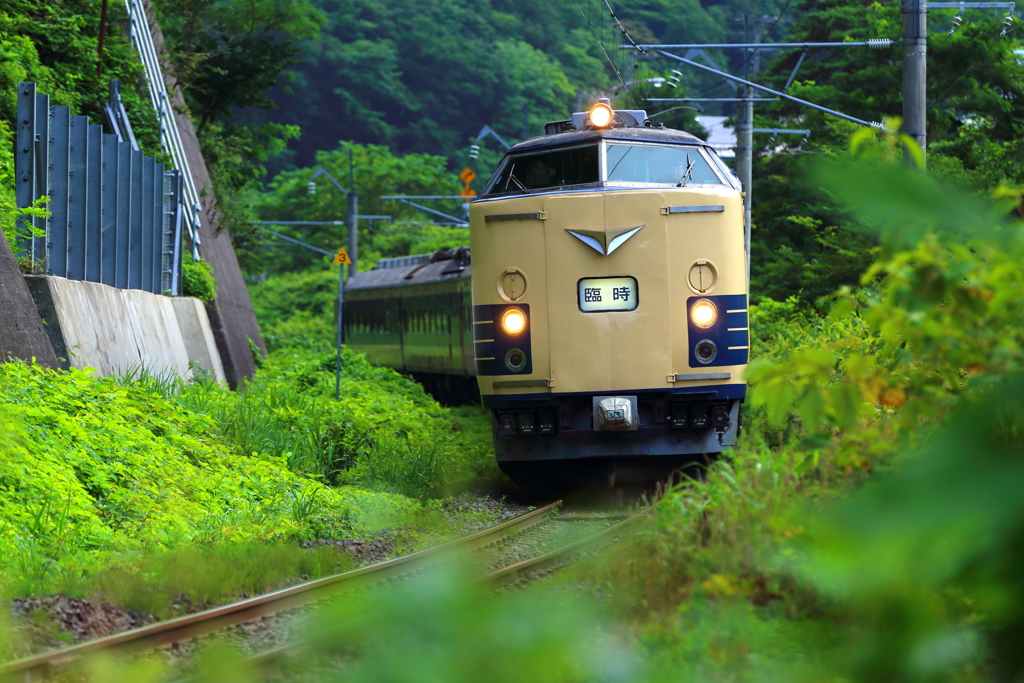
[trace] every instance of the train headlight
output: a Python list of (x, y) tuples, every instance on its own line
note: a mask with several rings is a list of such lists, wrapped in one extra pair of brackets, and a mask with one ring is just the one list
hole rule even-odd
[(706, 328), (714, 324), (717, 318), (717, 310), (714, 304), (708, 299), (702, 299), (695, 303), (691, 310), (691, 317), (695, 325), (701, 328)]
[(505, 333), (512, 336), (518, 335), (526, 329), (527, 321), (525, 313), (520, 308), (508, 308), (501, 317), (501, 326)]
[(614, 115), (610, 106), (603, 103), (597, 103), (590, 111), (589, 119), (592, 125), (598, 128), (603, 128), (608, 126), (612, 121)]

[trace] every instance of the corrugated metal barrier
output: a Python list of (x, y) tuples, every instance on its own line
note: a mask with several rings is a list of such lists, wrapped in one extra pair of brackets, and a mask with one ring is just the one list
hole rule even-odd
[[(16, 147), (16, 198), (18, 207), (27, 207), (44, 195), (49, 197), (50, 218), (31, 218), (36, 235), (23, 241), (21, 254), (40, 264), (47, 274), (71, 279), (97, 282), (120, 288), (179, 295), (181, 287), (183, 174), (138, 151), (130, 133), (114, 125), (115, 134), (105, 134), (101, 125), (91, 124), (86, 116), (72, 115), (68, 106), (50, 106), (48, 95), (37, 93), (35, 83), (19, 83)], [(122, 111), (115, 82), (111, 89), (111, 111)]]

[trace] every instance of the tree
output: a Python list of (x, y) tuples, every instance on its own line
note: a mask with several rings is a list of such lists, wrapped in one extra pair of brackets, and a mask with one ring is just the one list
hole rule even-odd
[[(805, 144), (783, 139), (760, 151), (755, 166), (752, 278), (753, 295), (783, 298), (796, 293), (810, 301), (844, 284), (855, 285), (859, 274), (870, 263), (874, 243), (828, 195), (797, 183), (808, 155), (845, 155), (848, 137), (858, 126), (789, 102), (781, 101), (759, 106), (759, 124), (808, 128), (813, 132)], [(929, 173), (965, 184), (979, 193), (990, 193), (999, 185), (1021, 185), (1022, 179), (1020, 131), (1024, 120), (1024, 102), (1014, 95), (1024, 89), (1024, 70), (1013, 53), (1014, 41), (999, 36), (999, 17), (974, 12), (955, 35), (934, 34), (929, 37), (928, 94)], [(819, 49), (810, 53), (789, 93), (872, 122), (900, 115), (902, 106), (901, 51), (897, 47), (880, 50), (849, 48)], [(897, 37), (903, 32), (899, 6), (841, 0), (802, 2), (797, 8), (801, 13), (787, 39), (792, 42), (823, 42)], [(761, 81), (781, 88), (800, 55), (794, 50), (773, 63)], [(955, 11), (934, 10), (929, 14), (932, 25), (951, 19)]]
[[(422, 195), (457, 195), (462, 183), (447, 168), (447, 161), (444, 157), (421, 154), (393, 155), (387, 147), (340, 142), (335, 149), (317, 153), (316, 165), (321, 166), (348, 189), (350, 148), (355, 162), (355, 188), (359, 198), (360, 213), (366, 215), (391, 215), (393, 223), (416, 222), (432, 222), (434, 218), (423, 212), (396, 201), (379, 199), (383, 196), (403, 194)], [(307, 229), (281, 229), (327, 251), (334, 251), (347, 242), (347, 198), (329, 182), (318, 182), (316, 193), (310, 197), (307, 187), (315, 166), (279, 173), (269, 184), (268, 191), (260, 198), (259, 215), (262, 220), (313, 221), (341, 221), (338, 225), (311, 226)], [(382, 220), (360, 221), (359, 246), (359, 264), (361, 269), (368, 269), (380, 258), (430, 252), (442, 248), (468, 245), (468, 229), (439, 226), (392, 225)], [(272, 263), (263, 256), (265, 249), (259, 246), (259, 251), (245, 254), (249, 271), (280, 272), (305, 269), (322, 260), (307, 250), (287, 248), (276, 251)], [(457, 201), (437, 205), (440, 211), (459, 216), (463, 210)]]
[[(309, 165), (318, 149), (331, 148), (338, 136), (360, 143), (387, 145), (398, 153), (421, 152), (455, 157), (465, 153), (467, 141), (488, 124), (511, 142), (523, 137), (522, 108), (526, 105), (529, 136), (540, 135), (542, 123), (566, 118), (577, 106), (577, 94), (606, 92), (620, 84), (607, 59), (628, 81), (627, 54), (618, 48), (623, 39), (602, 1), (553, 3), (546, 0), (412, 0), (399, 4), (375, 0), (313, 0), (327, 19), (319, 38), (305, 42), (293, 94), (280, 87), (272, 96), (280, 108), (268, 115), (270, 120), (302, 127), (305, 136), (291, 145), (298, 164)], [(731, 0), (705, 8), (696, 0), (634, 0), (612, 3), (627, 29), (641, 41), (714, 40), (742, 36), (744, 26), (733, 19), (756, 6), (751, 0)], [(648, 105), (639, 99), (627, 103), (631, 107)]]

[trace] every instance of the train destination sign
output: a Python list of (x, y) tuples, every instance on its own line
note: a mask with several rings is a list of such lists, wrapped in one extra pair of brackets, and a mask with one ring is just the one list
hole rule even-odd
[(600, 312), (633, 311), (638, 307), (638, 289), (637, 280), (632, 277), (623, 277), (595, 278), (584, 278), (578, 281), (578, 302), (580, 310), (587, 313)]

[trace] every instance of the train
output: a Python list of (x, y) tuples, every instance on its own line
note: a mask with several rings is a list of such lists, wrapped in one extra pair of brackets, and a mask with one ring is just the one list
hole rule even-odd
[(658, 479), (681, 466), (731, 449), (740, 433), (746, 386), (742, 376), (749, 357), (747, 254), (744, 242), (742, 188), (737, 178), (710, 146), (692, 134), (652, 124), (643, 110), (616, 110), (604, 99), (588, 111), (545, 125), (545, 133), (510, 148), (470, 209), (470, 247), (385, 262), (350, 279), (346, 295), (346, 342), (371, 360), (426, 379), (427, 385), (470, 393), (465, 383), (474, 381), (482, 405), (490, 412), (496, 461), (512, 480), (530, 485)]
[(470, 250), (468, 245), (427, 254), (379, 260), (373, 269), (351, 276), (345, 285), (343, 319), (344, 341), (350, 349), (364, 354), (371, 363), (393, 368), (412, 377), (443, 404), (456, 405), (479, 400), (473, 353), (473, 331)]

